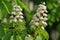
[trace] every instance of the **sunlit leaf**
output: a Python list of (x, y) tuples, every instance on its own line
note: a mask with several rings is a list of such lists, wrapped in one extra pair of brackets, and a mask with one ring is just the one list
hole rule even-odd
[(43, 36), (37, 36), (35, 40), (43, 40), (42, 37)]
[(12, 10), (12, 4), (11, 3), (4, 0), (5, 1), (1, 0), (0, 5), (0, 13), (1, 15), (0, 19), (2, 19), (8, 15), (6, 14), (9, 14)]
[(49, 39), (49, 35), (48, 34), (45, 30), (41, 29), (38, 29), (38, 33), (41, 35), (47, 40)]
[(19, 0), (17, 0), (17, 3), (28, 12), (30, 12), (30, 11), (29, 7)]

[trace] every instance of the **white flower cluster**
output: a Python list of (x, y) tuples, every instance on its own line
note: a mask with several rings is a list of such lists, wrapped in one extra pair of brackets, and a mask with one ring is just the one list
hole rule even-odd
[(18, 21), (22, 22), (24, 17), (23, 18), (23, 13), (21, 11), (23, 10), (19, 7), (21, 6), (15, 5), (14, 4), (13, 9), (15, 11), (12, 12), (10, 18), (10, 22), (14, 22)]
[[(22, 22), (24, 18), (23, 15), (24, 14), (20, 11), (22, 11), (21, 7), (16, 4), (14, 2), (12, 3), (13, 7), (13, 10), (10, 14), (10, 23), (19, 21)], [(7, 18), (4, 18), (3, 22), (7, 22)]]
[(25, 37), (25, 40), (33, 40), (33, 37), (30, 35), (29, 35)]
[(43, 3), (39, 5), (36, 13), (33, 17), (33, 18), (30, 23), (31, 27), (35, 28), (33, 27), (38, 26), (40, 26), (43, 30), (45, 26), (47, 26), (46, 20), (48, 20), (47, 17), (49, 15), (45, 14), (47, 13), (47, 9), (45, 5), (45, 2), (43, 2)]

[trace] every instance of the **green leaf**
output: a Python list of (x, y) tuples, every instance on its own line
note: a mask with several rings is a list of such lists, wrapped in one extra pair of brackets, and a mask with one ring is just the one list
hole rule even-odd
[(30, 12), (30, 11), (29, 7), (19, 0), (16, 0), (18, 4), (28, 12)]
[(4, 27), (0, 25), (0, 40), (2, 38), (5, 33), (4, 32)]
[(5, 1), (4, 2), (6, 6), (6, 8), (5, 6), (6, 10), (10, 11), (8, 13), (12, 12), (13, 8), (12, 4), (12, 1), (10, 0), (11, 2)]
[(45, 30), (38, 28), (38, 32), (40, 36), (41, 35), (47, 40), (49, 39), (49, 35), (48, 34)]
[(16, 40), (16, 31), (14, 31), (13, 34), (13, 40)]
[(2, 13), (0, 8), (0, 19), (2, 19)]
[(24, 38), (27, 34), (26, 30), (21, 31), (19, 30), (16, 31), (18, 35), (22, 38), (22, 40), (26, 39)]
[(43, 36), (37, 36), (35, 40), (43, 40), (42, 37)]
[(6, 34), (4, 35), (3, 40), (10, 40), (12, 34), (12, 30), (7, 30)]
[(49, 39), (49, 35), (48, 34), (45, 30), (41, 30), (42, 32), (41, 33), (45, 38), (46, 39), (48, 40)]
[(14, 40), (13, 37), (15, 36), (12, 35), (10, 39), (10, 40)]
[(11, 3), (4, 0), (5, 1), (1, 0), (0, 3), (0, 13), (1, 17), (0, 15), (0, 20), (6, 17), (8, 13), (10, 13), (12, 10), (12, 4)]
[(4, 1), (10, 2), (13, 0), (6, 0)]
[(7, 12), (3, 4), (0, 2), (0, 20), (4, 18), (5, 16), (6, 18)]
[(26, 35), (25, 40), (33, 40), (33, 38), (30, 34), (29, 36), (27, 36)]
[(18, 35), (16, 35), (16, 40), (22, 40), (22, 38)]
[(25, 21), (21, 22), (18, 21), (13, 24), (14, 26), (14, 28), (15, 26), (17, 30), (24, 31), (26, 29), (25, 26)]
[(20, 35), (16, 34), (18, 32), (14, 31), (12, 36), (14, 37), (11, 39), (16, 40), (22, 40)]
[(8, 7), (7, 6), (3, 0), (1, 0), (2, 3), (6, 9), (7, 12), (9, 13)]
[(53, 5), (51, 3), (47, 3), (47, 5), (48, 9), (52, 9), (53, 7)]
[(60, 34), (60, 24), (58, 24), (57, 29), (57, 30)]
[(22, 40), (20, 36), (18, 35), (14, 35), (16, 36), (12, 35), (10, 39), (11, 40)]

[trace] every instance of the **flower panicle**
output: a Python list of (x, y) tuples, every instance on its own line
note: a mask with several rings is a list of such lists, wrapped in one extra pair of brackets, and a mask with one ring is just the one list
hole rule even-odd
[[(24, 16), (23, 18), (22, 8), (14, 2), (12, 2), (13, 10), (10, 14), (9, 18), (10, 22), (10, 23), (19, 21), (22, 22), (23, 22)], [(5, 18), (4, 18), (3, 22), (8, 22), (7, 21), (9, 19)], [(4, 21), (4, 20), (5, 20), (5, 21)]]
[(43, 29), (45, 29), (43, 28), (47, 26), (46, 20), (47, 21), (48, 20), (47, 16), (49, 15), (45, 14), (48, 12), (47, 9), (46, 5), (45, 7), (45, 2), (41, 3), (43, 4), (38, 5), (38, 8), (36, 14), (35, 13), (30, 23), (31, 26), (39, 26)]

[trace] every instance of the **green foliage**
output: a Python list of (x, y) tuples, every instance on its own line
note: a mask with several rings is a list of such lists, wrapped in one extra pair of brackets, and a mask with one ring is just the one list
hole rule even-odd
[(38, 28), (36, 32), (40, 33), (38, 34), (43, 36), (42, 37), (42, 38), (48, 40), (49, 39), (49, 35), (48, 34), (45, 30)]
[(37, 36), (35, 40), (43, 40), (42, 37), (43, 36)]
[(13, 31), (8, 29), (5, 34), (3, 38), (1, 39), (4, 40), (10, 40), (10, 38), (12, 34), (12, 32), (10, 31)]
[(4, 34), (4, 30), (3, 26), (0, 25), (0, 40), (2, 38), (5, 33)]
[(57, 30), (60, 34), (60, 24), (58, 24), (57, 26)]
[(18, 4), (28, 12), (30, 12), (30, 11), (29, 7), (24, 4), (24, 3), (19, 0), (16, 0), (17, 4)]
[(60, 7), (58, 3), (58, 0), (55, 1), (51, 2), (53, 1), (49, 2), (47, 2), (47, 6), (49, 11), (48, 18), (48, 23), (51, 28), (53, 24), (54, 23), (57, 21), (58, 23), (60, 19), (60, 11), (59, 13), (60, 8), (58, 7)]
[(1, 21), (5, 16), (6, 18), (7, 14), (9, 14), (12, 10), (12, 4), (11, 3), (4, 0), (5, 1), (1, 0), (0, 3), (0, 16), (1, 14), (0, 19)]

